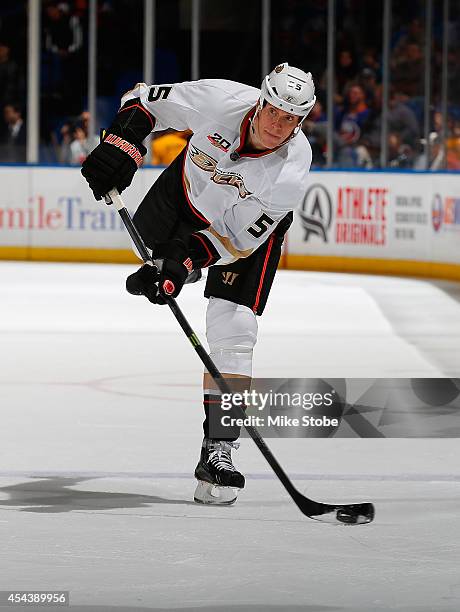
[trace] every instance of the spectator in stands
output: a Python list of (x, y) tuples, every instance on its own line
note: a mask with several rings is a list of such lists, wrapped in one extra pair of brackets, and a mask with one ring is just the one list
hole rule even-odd
[(46, 16), (44, 25), (45, 35), (45, 45), (47, 50), (56, 55), (64, 58), (77, 51), (81, 48), (83, 39), (81, 25), (78, 17), (74, 15), (69, 15), (69, 7), (67, 3), (63, 2), (48, 1), (45, 6)]
[(365, 168), (372, 168), (373, 166), (370, 155), (366, 147), (362, 145), (360, 140), (361, 132), (360, 128), (356, 122), (351, 120), (346, 120), (341, 123), (339, 132), (335, 134), (334, 148), (335, 152), (335, 162), (338, 167), (343, 168), (352, 168), (356, 167)]
[(334, 157), (336, 163), (341, 167), (351, 168), (352, 167), (370, 167), (370, 158), (366, 149), (361, 147), (361, 130), (362, 126), (370, 112), (369, 108), (366, 101), (366, 94), (363, 87), (358, 82), (351, 82), (346, 89), (345, 96), (344, 107), (337, 114), (335, 124), (335, 144), (334, 148), (335, 152)]
[[(389, 132), (399, 133), (401, 139), (401, 143), (407, 145), (416, 152), (419, 146), (420, 127), (413, 111), (399, 100), (396, 93), (393, 89), (390, 93), (388, 116), (388, 126)], [(383, 89), (381, 85), (377, 85), (375, 89), (374, 100), (369, 114), (366, 118), (362, 125), (362, 133), (361, 142), (368, 150), (375, 166), (379, 165), (380, 148), (381, 144), (382, 118), (382, 101)]]
[(75, 126), (72, 135), (72, 140), (70, 143), (70, 163), (74, 165), (81, 165), (88, 155), (99, 143), (99, 139), (97, 136), (89, 137), (89, 125), (90, 115), (88, 111), (81, 112), (78, 123)]
[[(452, 170), (460, 170), (460, 120), (455, 118), (450, 112), (447, 121), (447, 138), (443, 149), (446, 156), (446, 168)], [(442, 143), (443, 131), (443, 118), (441, 110), (436, 110), (433, 115), (433, 122), (434, 130)]]
[(446, 143), (447, 157), (447, 168), (453, 170), (460, 170), (460, 121), (458, 120), (452, 119), (451, 128), (449, 131), (449, 135)]
[[(431, 132), (429, 139), (429, 160), (427, 165), (426, 158), (427, 160), (427, 152), (426, 147), (424, 152), (418, 156), (414, 163), (414, 169), (419, 170), (429, 169), (435, 171), (445, 169), (445, 155), (444, 148), (442, 145), (442, 138), (435, 132)], [(425, 144), (424, 140), (421, 144)]]
[(18, 66), (10, 57), (10, 46), (4, 41), (0, 41), (0, 103), (2, 108), (7, 104), (11, 103), (15, 100), (19, 99), (19, 90), (20, 80)]
[(347, 122), (347, 123), (354, 122), (360, 129), (370, 112), (370, 110), (366, 102), (366, 94), (362, 86), (355, 82), (350, 84), (345, 94), (345, 101), (343, 110), (339, 113), (337, 123), (338, 131), (340, 131), (342, 123)]
[(72, 155), (71, 148), (71, 144), (74, 138), (75, 126), (71, 122), (67, 122), (60, 128), (60, 145), (56, 139), (55, 147), (57, 152), (57, 157), (58, 163), (63, 164), (71, 164)]
[(346, 48), (340, 50), (337, 57), (336, 70), (336, 91), (339, 95), (346, 90), (350, 82), (352, 82), (357, 76), (359, 68), (356, 61), (354, 54), (350, 49)]
[[(43, 88), (46, 92), (46, 96), (58, 106), (65, 106), (67, 112), (76, 114), (81, 107), (81, 99), (80, 88), (74, 86), (81, 76), (82, 68), (84, 62), (81, 54), (83, 39), (83, 35), (79, 17), (71, 14), (67, 3), (48, 0), (45, 4), (45, 11), (43, 27), (45, 42), (45, 52), (43, 70)], [(58, 113), (58, 108), (54, 108), (55, 112)]]
[(4, 125), (0, 139), (1, 147), (0, 159), (4, 162), (26, 162), (26, 130), (25, 123), (23, 119), (20, 107), (15, 104), (6, 104), (3, 109)]
[(410, 43), (394, 54), (391, 62), (392, 76), (392, 82), (395, 89), (409, 97), (414, 97), (423, 93), (424, 73), (424, 60), (423, 53), (419, 44), (415, 43)]
[(168, 131), (152, 141), (152, 165), (162, 165), (167, 166), (171, 164), (173, 160), (177, 157), (187, 144), (187, 140), (191, 135), (191, 130), (179, 132), (172, 130), (168, 130)]
[(379, 167), (380, 161), (381, 131), (382, 127), (381, 112), (382, 114), (382, 87), (378, 86), (375, 91), (375, 96), (368, 116), (363, 123), (361, 139), (363, 146), (365, 146), (369, 153), (375, 167)]
[(396, 168), (411, 168), (414, 164), (415, 152), (409, 145), (402, 142), (401, 135), (397, 132), (391, 132), (388, 137), (388, 161), (389, 167)]
[(369, 69), (375, 74), (377, 79), (380, 80), (381, 76), (381, 67), (379, 62), (377, 58), (377, 53), (376, 49), (372, 47), (367, 47), (369, 48), (364, 49), (361, 60), (361, 66), (362, 70)]
[(425, 32), (424, 27), (420, 19), (416, 17), (411, 20), (407, 26), (405, 25), (396, 33), (394, 42), (395, 44), (393, 52), (396, 55), (403, 54), (405, 47), (410, 44), (415, 44), (422, 48), (425, 42)]
[(441, 134), (443, 125), (443, 116), (441, 111), (436, 109), (433, 115), (433, 125), (434, 131), (438, 133), (439, 134)]
[[(338, 52), (335, 67), (335, 81), (334, 104), (338, 107), (342, 107), (345, 102), (345, 96), (351, 84), (353, 83), (359, 72), (359, 67), (352, 51), (348, 48), (343, 48)], [(319, 87), (321, 91), (325, 92), (327, 88), (327, 82), (328, 74), (326, 69), (319, 80)]]
[(312, 166), (320, 167), (326, 165), (327, 127), (327, 118), (321, 101), (317, 99), (316, 103), (308, 116), (302, 125), (302, 130), (308, 137), (312, 150)]
[(377, 86), (377, 77), (376, 73), (373, 69), (365, 67), (360, 73), (357, 80), (360, 86), (364, 89), (366, 96), (366, 102), (370, 108), (373, 103)]
[(401, 96), (395, 90), (391, 90), (389, 100), (389, 109), (388, 114), (389, 130), (400, 133), (402, 142), (409, 145), (414, 148), (418, 147), (420, 135), (420, 126), (413, 110), (406, 104), (401, 101)]

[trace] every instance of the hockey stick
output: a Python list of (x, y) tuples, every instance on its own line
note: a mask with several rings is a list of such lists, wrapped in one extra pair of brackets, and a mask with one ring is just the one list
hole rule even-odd
[[(254, 426), (246, 425), (245, 428), (301, 512), (312, 519), (335, 524), (343, 524), (352, 525), (369, 523), (373, 520), (375, 512), (374, 507), (371, 503), (347, 504), (327, 504), (311, 500), (300, 493), (295, 487), (268, 447), (258, 431)], [(166, 296), (165, 300), (202, 362), (222, 393), (231, 393), (230, 387), (200, 342), (174, 298)], [(106, 203), (114, 205), (120, 216), (143, 261), (151, 265), (155, 264), (129, 214), (118, 191), (114, 188), (105, 197)], [(241, 418), (245, 418), (244, 410), (239, 406), (234, 406), (235, 410)]]

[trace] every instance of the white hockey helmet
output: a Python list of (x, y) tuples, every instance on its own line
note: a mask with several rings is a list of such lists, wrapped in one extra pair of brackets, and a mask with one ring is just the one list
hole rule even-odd
[(260, 106), (263, 106), (264, 101), (279, 109), (302, 117), (302, 121), (309, 113), (316, 102), (315, 89), (311, 72), (307, 73), (297, 68), (289, 66), (287, 62), (276, 66), (264, 79), (261, 86)]

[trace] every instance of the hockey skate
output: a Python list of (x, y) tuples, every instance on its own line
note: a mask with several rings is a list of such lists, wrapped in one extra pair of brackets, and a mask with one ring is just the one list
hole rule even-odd
[(200, 459), (195, 470), (195, 476), (198, 481), (194, 496), (194, 501), (201, 504), (224, 505), (231, 505), (236, 501), (239, 490), (245, 487), (245, 477), (237, 471), (232, 462), (231, 453), (232, 448), (238, 449), (239, 443), (204, 438), (202, 446)]

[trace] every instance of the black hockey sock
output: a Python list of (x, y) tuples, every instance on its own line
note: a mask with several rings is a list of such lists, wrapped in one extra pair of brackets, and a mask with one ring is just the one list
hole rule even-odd
[(242, 415), (234, 414), (232, 409), (228, 410), (222, 409), (221, 395), (217, 390), (212, 392), (204, 394), (204, 402), (205, 418), (203, 425), (204, 436), (209, 439), (213, 439), (229, 441), (234, 441), (238, 439), (240, 435), (240, 427), (230, 425), (230, 419), (234, 418), (238, 418)]

